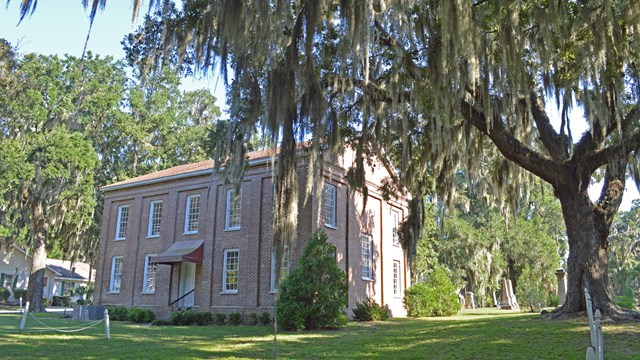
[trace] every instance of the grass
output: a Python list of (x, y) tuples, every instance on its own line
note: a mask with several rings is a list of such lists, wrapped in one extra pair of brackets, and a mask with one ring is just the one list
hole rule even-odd
[[(542, 321), (537, 314), (484, 309), (476, 311), (463, 311), (458, 316), (446, 318), (401, 319), (372, 323), (351, 323), (344, 329), (332, 331), (316, 331), (278, 334), (277, 353), (280, 359), (355, 359), (360, 358), (405, 359), (583, 359), (590, 339), (587, 321)], [(2, 314), (0, 320), (0, 358), (85, 359), (165, 358), (182, 359), (205, 358), (240, 359), (262, 359), (274, 357), (273, 329), (268, 326), (225, 326), (185, 327), (137, 325), (123, 322), (111, 322), (111, 340), (106, 341), (103, 324), (81, 333), (63, 334), (48, 330), (29, 317), (24, 332), (18, 332), (19, 314)], [(606, 359), (640, 359), (640, 323), (609, 324), (603, 325)], [(37, 314), (38, 318), (46, 324), (56, 326), (70, 326), (77, 323), (72, 320), (59, 318), (52, 314)]]

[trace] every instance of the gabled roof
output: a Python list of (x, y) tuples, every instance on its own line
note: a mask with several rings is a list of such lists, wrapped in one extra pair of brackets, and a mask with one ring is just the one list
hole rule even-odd
[(89, 281), (89, 278), (95, 279), (95, 275), (89, 272), (95, 273), (95, 269), (94, 269), (88, 264), (80, 262), (71, 262), (66, 260), (52, 259), (46, 259), (46, 266), (50, 269), (57, 273), (57, 277), (62, 278), (74, 280), (85, 281)]
[[(194, 176), (212, 174), (214, 166), (214, 160), (206, 160), (196, 163), (181, 165), (139, 176), (101, 187), (101, 191), (106, 192), (136, 186), (152, 184), (160, 182), (169, 181)], [(264, 150), (249, 152), (246, 157), (250, 165), (255, 165), (268, 162), (273, 154), (273, 148), (268, 148)]]

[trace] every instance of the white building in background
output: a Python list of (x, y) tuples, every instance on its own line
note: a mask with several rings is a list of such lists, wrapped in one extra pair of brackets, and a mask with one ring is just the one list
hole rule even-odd
[[(46, 259), (45, 275), (43, 285), (43, 297), (52, 300), (53, 296), (60, 296), (69, 295), (70, 290), (78, 286), (86, 286), (93, 283), (95, 276), (95, 271), (89, 264), (52, 259)], [(12, 246), (8, 248), (0, 246), (0, 286), (13, 292), (13, 289), (27, 289), (32, 263), (32, 256), (17, 246)], [(20, 300), (14, 298), (12, 294), (7, 301), (14, 302)]]

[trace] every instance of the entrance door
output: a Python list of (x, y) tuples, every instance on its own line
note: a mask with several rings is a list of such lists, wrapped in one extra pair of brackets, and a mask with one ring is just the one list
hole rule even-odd
[[(179, 290), (181, 298), (185, 294), (186, 294), (195, 289), (195, 276), (196, 264), (189, 262), (181, 262), (180, 283)], [(179, 302), (179, 307), (184, 308), (194, 307), (194, 292), (192, 292), (183, 298)]]

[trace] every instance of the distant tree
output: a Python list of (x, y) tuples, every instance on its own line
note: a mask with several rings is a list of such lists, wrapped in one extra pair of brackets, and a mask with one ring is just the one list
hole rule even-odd
[(610, 236), (609, 249), (611, 279), (611, 283), (613, 294), (635, 300), (636, 303), (640, 303), (640, 200), (634, 200), (631, 209), (628, 211), (619, 213), (614, 222)]

